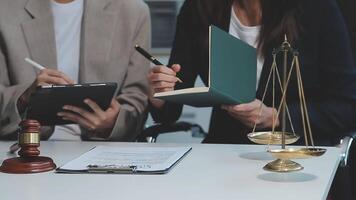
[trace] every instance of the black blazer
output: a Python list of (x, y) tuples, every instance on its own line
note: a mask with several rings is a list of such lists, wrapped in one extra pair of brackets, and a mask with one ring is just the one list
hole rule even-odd
[(351, 44), (352, 47), (354, 60), (356, 60), (356, 14), (355, 10), (356, 6), (356, 1), (354, 0), (338, 0), (338, 3), (341, 9), (343, 15), (345, 19), (346, 24), (350, 34)]
[[(333, 0), (302, 0), (302, 15), (300, 20), (303, 30), (300, 39), (292, 45), (300, 51), (301, 68), (305, 91), (314, 138), (319, 145), (329, 145), (343, 133), (355, 128), (356, 111), (356, 70), (352, 58), (349, 39), (345, 25), (337, 5)], [(208, 26), (213, 24), (228, 32), (229, 30), (232, 0), (186, 0), (178, 17), (176, 34), (169, 64), (180, 63), (183, 69), (177, 75), (185, 82), (177, 85), (176, 89), (193, 87), (198, 74), (202, 79), (204, 83), (208, 84)], [(250, 130), (219, 107), (214, 107), (212, 113), (209, 133), (204, 142), (211, 143), (250, 143), (246, 135)], [(295, 129), (298, 134), (302, 136), (303, 132), (299, 108), (296, 77), (292, 77), (288, 93), (288, 103)], [(167, 102), (162, 110), (153, 109), (151, 113), (156, 122), (171, 123), (177, 120), (181, 116), (182, 105)], [(272, 56), (268, 55), (265, 60), (258, 89), (256, 95), (261, 100), (263, 90), (266, 83), (272, 60)], [(272, 102), (271, 88), (269, 86), (265, 104), (270, 107)], [(277, 100), (282, 95), (277, 92)], [(276, 47), (270, 47), (271, 52)], [(280, 60), (278, 66), (282, 66)]]

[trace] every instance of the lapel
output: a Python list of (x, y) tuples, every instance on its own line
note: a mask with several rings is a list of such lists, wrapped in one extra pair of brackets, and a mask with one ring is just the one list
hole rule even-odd
[(21, 24), (24, 35), (29, 51), (30, 57), (37, 62), (49, 68), (57, 69), (57, 65), (55, 37), (53, 18), (51, 10), (49, 1), (45, 0), (28, 0), (24, 8), (29, 15), (32, 19), (26, 21)]
[(79, 82), (86, 81), (85, 79), (90, 72), (91, 72), (90, 67), (99, 67), (104, 66), (109, 64), (110, 58), (110, 53), (113, 41), (114, 32), (116, 27), (117, 15), (118, 11), (113, 11), (109, 10), (113, 0), (86, 0), (83, 20), (81, 46), (80, 70), (79, 75)]
[(233, 0), (227, 0), (224, 5), (223, 8), (223, 13), (227, 13), (223, 15), (222, 15), (221, 19), (218, 20), (221, 22), (217, 22), (220, 24), (221, 28), (227, 32), (229, 32), (231, 16), (231, 9), (233, 4)]

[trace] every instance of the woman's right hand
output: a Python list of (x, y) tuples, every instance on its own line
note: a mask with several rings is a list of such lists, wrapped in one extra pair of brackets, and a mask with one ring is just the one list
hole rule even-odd
[(150, 98), (151, 103), (156, 107), (159, 108), (163, 106), (164, 102), (164, 101), (157, 99), (153, 98), (153, 94), (156, 93), (162, 92), (173, 91), (176, 84), (180, 79), (176, 77), (176, 74), (181, 70), (181, 66), (179, 64), (175, 64), (170, 68), (169, 68), (165, 66), (156, 66), (152, 68), (148, 76), (149, 83), (151, 87), (152, 95)]
[(32, 85), (33, 87), (48, 85), (64, 85), (72, 84), (76, 83), (72, 80), (65, 74), (64, 73), (57, 70), (51, 69), (45, 69), (41, 70), (36, 79)]
[(38, 86), (51, 85), (63, 85), (74, 84), (76, 83), (72, 80), (65, 74), (57, 70), (51, 69), (44, 69), (40, 71), (35, 80), (32, 84), (21, 96), (18, 102), (18, 108), (20, 112), (24, 110), (27, 106), (27, 104), (31, 95), (36, 89)]
[(176, 75), (180, 70), (181, 69), (180, 65), (176, 64), (174, 64), (171, 69), (165, 66), (156, 66), (152, 68), (148, 77), (152, 91), (155, 93), (162, 92), (170, 91), (174, 90), (175, 85), (178, 80), (179, 80), (176, 76)]

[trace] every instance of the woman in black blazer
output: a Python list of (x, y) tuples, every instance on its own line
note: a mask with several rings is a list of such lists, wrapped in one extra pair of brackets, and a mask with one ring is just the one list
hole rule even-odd
[[(330, 145), (343, 133), (355, 129), (356, 108), (356, 71), (351, 54), (349, 37), (339, 10), (334, 0), (301, 0), (295, 1), (271, 0), (186, 0), (182, 8), (178, 18), (176, 34), (169, 64), (173, 65), (172, 69), (162, 66), (157, 66), (150, 72), (149, 79), (154, 92), (158, 92), (193, 87), (198, 74), (206, 85), (208, 81), (208, 27), (212, 24), (228, 32), (230, 27), (231, 14), (233, 10), (242, 23), (248, 26), (260, 26), (259, 34), (256, 41), (259, 54), (263, 59), (263, 66), (256, 95), (257, 99), (252, 103), (233, 106), (213, 107), (208, 137), (203, 141), (209, 143), (249, 143), (246, 134), (251, 131), (253, 124), (257, 122), (259, 130), (272, 129), (272, 113), (276, 111), (272, 106), (272, 88), (269, 87), (263, 109), (261, 120), (257, 121), (258, 110), (272, 61), (272, 50), (281, 44), (285, 33), (294, 47), (300, 51), (301, 68), (304, 87), (314, 139), (318, 145)], [(162, 101), (151, 97), (151, 113), (156, 122), (167, 123), (175, 122), (180, 116), (182, 109), (182, 105)], [(296, 78), (294, 75), (291, 81), (287, 95), (289, 107), (296, 132), (302, 136), (303, 132), (299, 108)], [(183, 83), (177, 83), (176, 75), (183, 80)], [(281, 94), (277, 91), (277, 99), (281, 99)], [(279, 59), (277, 65), (282, 66)]]

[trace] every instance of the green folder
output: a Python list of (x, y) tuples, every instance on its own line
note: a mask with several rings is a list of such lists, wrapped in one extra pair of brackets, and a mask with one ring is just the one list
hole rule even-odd
[(209, 80), (208, 87), (197, 87), (177, 90), (166, 92), (156, 93), (154, 97), (171, 102), (199, 107), (219, 106), (225, 104), (232, 104), (232, 105), (251, 102), (255, 99), (256, 92), (257, 56), (256, 49), (253, 47), (220, 29), (215, 26), (210, 26), (209, 33)]

